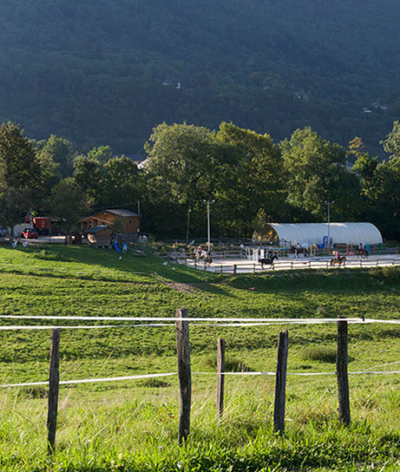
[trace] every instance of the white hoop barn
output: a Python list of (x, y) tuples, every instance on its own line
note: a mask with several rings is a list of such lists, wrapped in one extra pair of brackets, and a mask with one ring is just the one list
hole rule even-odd
[(329, 234), (331, 240), (331, 244), (359, 245), (360, 243), (364, 245), (374, 245), (384, 243), (381, 234), (377, 227), (370, 223), (329, 223), (300, 223), (288, 224), (272, 223), (268, 225), (266, 233), (263, 238), (268, 240), (279, 246), (298, 245), (305, 247), (313, 245), (321, 246), (326, 242)]

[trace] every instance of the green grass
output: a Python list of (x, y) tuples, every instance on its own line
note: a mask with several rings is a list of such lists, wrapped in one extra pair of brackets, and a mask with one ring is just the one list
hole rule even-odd
[[(106, 471), (261, 471), (396, 470), (400, 468), (400, 401), (399, 376), (350, 376), (352, 421), (351, 428), (341, 428), (337, 416), (336, 376), (302, 377), (288, 376), (286, 422), (286, 435), (277, 438), (272, 432), (274, 378), (269, 376), (227, 376), (226, 381), (226, 406), (223, 421), (217, 422), (214, 402), (216, 385), (214, 375), (193, 375), (192, 435), (186, 448), (177, 448), (178, 408), (177, 377), (143, 380), (66, 386), (61, 388), (56, 452), (52, 465), (46, 459), (47, 389), (40, 386), (0, 389), (0, 471), (40, 470), (101, 472)], [(220, 276), (169, 263), (150, 254), (145, 258), (136, 258), (129, 253), (121, 259), (115, 251), (57, 246), (49, 248), (0, 249), (0, 315), (123, 316), (174, 317), (177, 308), (187, 307), (191, 317), (226, 317), (333, 318), (337, 316), (400, 319), (400, 272), (397, 268), (339, 271), (306, 271), (244, 276)], [(65, 329), (61, 331), (60, 374), (61, 380), (134, 375), (177, 371), (174, 327), (125, 327), (111, 329)], [(192, 372), (215, 373), (217, 337), (224, 337), (227, 347), (227, 371), (275, 371), (277, 335), (284, 325), (253, 328), (190, 326)], [(0, 384), (47, 381), (50, 331), (0, 331)], [(400, 329), (392, 325), (349, 325), (349, 371), (372, 370), (397, 370), (400, 365)], [(288, 372), (334, 372), (336, 329), (333, 325), (290, 326)], [(55, 320), (3, 320), (1, 325), (54, 325)], [(62, 326), (101, 325), (99, 321), (62, 320)]]

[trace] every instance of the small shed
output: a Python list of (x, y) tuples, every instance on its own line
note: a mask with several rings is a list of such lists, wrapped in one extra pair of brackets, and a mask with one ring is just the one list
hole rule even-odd
[(92, 228), (87, 230), (84, 233), (87, 238), (90, 245), (99, 248), (99, 247), (104, 248), (112, 248), (112, 243), (116, 236), (117, 230), (109, 226), (96, 226)]
[(272, 223), (268, 224), (263, 238), (276, 244), (282, 246), (294, 245), (298, 244), (306, 247), (312, 245), (323, 245), (329, 236), (333, 244), (359, 245), (360, 243), (364, 245), (374, 245), (383, 243), (382, 235), (376, 226), (370, 223), (355, 223), (351, 222), (349, 223), (310, 223), (294, 223), (290, 224)]

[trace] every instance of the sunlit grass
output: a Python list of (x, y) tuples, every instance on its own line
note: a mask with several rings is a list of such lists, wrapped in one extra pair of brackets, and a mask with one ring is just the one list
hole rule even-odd
[[(273, 376), (227, 376), (224, 418), (218, 422), (215, 407), (216, 383), (215, 377), (217, 337), (223, 337), (227, 343), (227, 371), (273, 372), (275, 368), (277, 335), (284, 326), (252, 327), (190, 327), (193, 380), (193, 399), (191, 435), (187, 447), (180, 450), (177, 445), (179, 404), (177, 377), (61, 387), (56, 451), (51, 468), (46, 457), (47, 391), (45, 387), (6, 388), (0, 391), (0, 462), (2, 471), (38, 470), (103, 472), (108, 471), (174, 471), (375, 470), (397, 470), (400, 453), (400, 379), (397, 375), (379, 376), (350, 376), (352, 426), (343, 429), (338, 422), (335, 371), (336, 326), (330, 325), (289, 326), (289, 373), (325, 372), (331, 374), (318, 377), (297, 377), (288, 375), (285, 436), (277, 437), (272, 434), (272, 424), (275, 381)], [(399, 318), (400, 294), (400, 270), (392, 268), (354, 271), (329, 271), (222, 277), (169, 263), (155, 257), (135, 258), (128, 253), (121, 261), (115, 252), (81, 248), (54, 247), (18, 250), (0, 248), (0, 314), (55, 316), (175, 316), (176, 308), (187, 307), (191, 316), (233, 317), (328, 318), (340, 315), (371, 318)], [(122, 327), (111, 329), (61, 329), (60, 380), (125, 376), (176, 371), (176, 349), (174, 326), (157, 328)], [(51, 331), (27, 331), (0, 332), (0, 384), (47, 381)], [(396, 326), (349, 325), (349, 371), (400, 370), (400, 331)], [(33, 325), (38, 321), (2, 319), (2, 325)], [(97, 321), (62, 320), (62, 325), (101, 324)], [(54, 325), (56, 321), (42, 320), (38, 324)], [(183, 292), (175, 283), (188, 285)], [(194, 375), (198, 371), (209, 375)]]

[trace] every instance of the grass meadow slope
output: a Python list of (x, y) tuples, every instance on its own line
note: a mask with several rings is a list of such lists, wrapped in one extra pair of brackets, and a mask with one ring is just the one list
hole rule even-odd
[[(185, 449), (177, 446), (179, 404), (176, 376), (161, 378), (61, 386), (56, 451), (51, 462), (46, 456), (47, 391), (46, 386), (0, 387), (0, 471), (83, 471), (87, 472), (128, 471), (342, 471), (395, 470), (400, 469), (400, 375), (351, 375), (350, 382), (352, 425), (344, 429), (338, 421), (335, 370), (336, 328), (334, 324), (289, 327), (289, 352), (288, 373), (328, 373), (332, 375), (302, 377), (288, 376), (285, 436), (279, 437), (272, 434), (272, 423), (275, 380), (273, 376), (227, 376), (224, 420), (217, 422), (215, 407), (216, 340), (222, 336), (227, 342), (227, 365), (230, 370), (265, 372), (275, 370), (277, 335), (284, 326), (240, 327), (190, 326), (192, 371), (209, 375), (193, 375), (193, 395), (191, 435)], [(49, 248), (0, 248), (0, 315), (74, 316), (105, 317), (115, 316), (174, 317), (176, 309), (187, 306), (191, 317), (335, 318), (339, 315), (380, 319), (400, 319), (400, 269), (295, 271), (277, 274), (226, 276), (205, 273), (169, 263), (150, 254), (144, 258), (135, 258), (130, 252), (121, 258), (115, 251), (56, 246)], [(132, 322), (70, 320), (1, 318), (1, 326), (61, 325), (60, 380), (73, 380), (176, 372), (175, 327), (132, 327)], [(0, 385), (47, 381), (51, 330), (16, 329), (11, 331), (0, 330)], [(400, 330), (396, 325), (349, 325), (349, 372), (397, 370), (400, 363)], [(111, 329), (100, 328), (101, 324), (118, 325)], [(92, 329), (76, 328), (84, 325), (97, 327)]]

